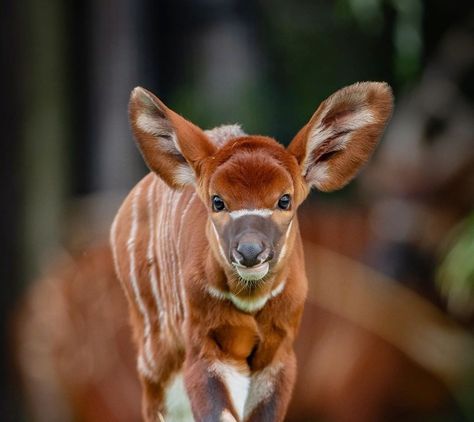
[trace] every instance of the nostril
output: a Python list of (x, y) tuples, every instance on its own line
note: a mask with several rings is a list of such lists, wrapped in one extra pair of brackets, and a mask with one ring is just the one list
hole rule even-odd
[(232, 261), (236, 263), (244, 265), (242, 264), (243, 256), (236, 250), (238, 249), (233, 248), (232, 251)]
[(236, 250), (242, 257), (241, 264), (250, 267), (260, 263), (259, 256), (263, 252), (263, 247), (260, 243), (256, 243), (252, 242), (252, 243), (243, 242), (238, 245)]
[(274, 255), (274, 254), (272, 250), (271, 249), (267, 247), (258, 255), (258, 259), (259, 263), (261, 263), (272, 260)]

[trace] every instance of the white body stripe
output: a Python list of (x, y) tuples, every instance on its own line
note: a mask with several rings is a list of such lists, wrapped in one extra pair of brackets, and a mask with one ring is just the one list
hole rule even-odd
[(150, 380), (156, 381), (156, 377), (155, 372), (151, 369), (149, 364), (142, 354), (138, 354), (137, 365), (137, 369), (139, 373)]
[(149, 228), (149, 239), (147, 251), (147, 259), (149, 266), (150, 264), (149, 274), (153, 297), (154, 297), (158, 316), (160, 322), (160, 326), (163, 327), (164, 319), (164, 315), (162, 299), (158, 289), (158, 284), (154, 251), (154, 246), (155, 242), (154, 233), (155, 218), (154, 213), (154, 195), (156, 187), (156, 178), (154, 177), (148, 189), (147, 200)]
[(236, 219), (247, 215), (255, 215), (264, 217), (268, 217), (272, 215), (273, 211), (274, 210), (268, 209), (238, 209), (240, 210), (235, 210), (229, 213), (229, 214), (232, 219)]
[(130, 237), (127, 242), (127, 247), (130, 261), (129, 275), (136, 302), (139, 310), (142, 315), (144, 323), (144, 338), (145, 360), (150, 367), (153, 367), (155, 363), (153, 359), (150, 340), (151, 332), (151, 328), (149, 314), (142, 297), (138, 283), (136, 271), (136, 253), (135, 248), (138, 225), (138, 202), (142, 189), (140, 185), (138, 185), (135, 190), (132, 201)]
[(129, 300), (131, 299), (129, 293), (128, 289), (125, 287), (123, 279), (120, 275), (120, 270), (117, 249), (116, 237), (117, 231), (117, 224), (120, 214), (117, 214), (112, 224), (111, 229), (110, 241), (115, 270), (126, 296)]
[[(157, 207), (158, 211), (156, 215), (156, 223), (154, 236), (156, 241), (155, 244), (155, 256), (157, 260), (160, 273), (159, 282), (159, 286), (163, 303), (164, 321), (164, 326), (161, 330), (166, 332), (170, 336), (171, 325), (170, 320), (171, 316), (169, 311), (170, 295), (169, 288), (167, 288), (167, 284), (164, 284), (163, 275), (167, 273), (166, 264), (165, 260), (163, 258), (163, 253), (161, 252), (164, 247), (163, 242), (164, 237), (163, 232), (164, 228), (163, 219), (164, 208), (161, 204)], [(157, 181), (157, 185), (161, 185), (162, 180)], [(157, 197), (157, 201), (163, 199)]]
[(183, 320), (185, 306), (184, 305), (184, 283), (178, 257), (178, 250), (177, 246), (178, 242), (174, 233), (175, 226), (174, 221), (176, 211), (182, 192), (171, 190), (162, 180), (158, 179), (160, 197), (158, 199), (160, 203), (156, 217), (156, 226), (154, 229), (156, 244), (154, 251), (160, 270), (160, 278), (159, 283), (161, 288), (165, 318), (165, 330), (168, 334), (172, 333), (177, 339), (182, 335), (180, 327)]
[[(180, 251), (182, 246), (182, 237), (183, 239), (182, 233), (183, 223), (194, 200), (197, 194), (195, 190), (190, 197), (187, 204), (182, 213), (180, 222), (178, 239), (177, 244), (177, 250)], [(185, 306), (186, 302), (186, 296), (185, 292), (183, 275), (182, 270), (182, 263), (180, 259), (178, 259), (178, 271), (180, 283), (181, 293), (182, 298), (184, 302), (184, 317), (186, 318), (188, 313), (187, 310), (187, 306)]]
[[(184, 308), (185, 306), (182, 287), (185, 281), (180, 278), (179, 264), (178, 266), (179, 257), (177, 247), (177, 240), (173, 232), (171, 226), (168, 233), (169, 244), (171, 248), (171, 256), (173, 279), (174, 279), (176, 296), (178, 300), (177, 305), (178, 318), (182, 318), (184, 314)], [(176, 216), (177, 212), (177, 207), (182, 194), (182, 192), (173, 190), (170, 196), (170, 200), (171, 204), (170, 209), (170, 220)], [(174, 227), (173, 223), (172, 227)]]

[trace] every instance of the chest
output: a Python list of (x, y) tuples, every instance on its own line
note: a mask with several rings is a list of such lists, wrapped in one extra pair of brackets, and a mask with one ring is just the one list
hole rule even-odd
[(213, 339), (217, 344), (222, 354), (228, 358), (238, 361), (245, 361), (248, 365), (251, 371), (256, 371), (261, 369), (270, 364), (281, 347), (282, 343), (286, 342), (289, 338), (290, 327), (270, 321), (266, 319), (260, 320), (256, 318), (252, 318), (239, 325), (233, 325), (223, 324), (213, 329), (210, 334)]

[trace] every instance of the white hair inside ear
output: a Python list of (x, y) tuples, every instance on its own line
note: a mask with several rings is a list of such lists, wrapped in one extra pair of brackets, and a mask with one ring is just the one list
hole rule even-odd
[(185, 165), (184, 163), (176, 166), (174, 170), (174, 173), (173, 177), (177, 185), (185, 186), (186, 185), (193, 185), (196, 181), (196, 177), (194, 172), (190, 166), (186, 163)]
[(302, 175), (309, 185), (323, 191), (329, 191), (341, 188), (350, 181), (369, 158), (375, 147), (391, 114), (393, 99), (390, 87), (386, 83), (372, 82), (361, 82), (341, 89), (322, 102), (306, 126), (298, 134), (289, 146), (289, 150), (294, 153), (300, 165)]

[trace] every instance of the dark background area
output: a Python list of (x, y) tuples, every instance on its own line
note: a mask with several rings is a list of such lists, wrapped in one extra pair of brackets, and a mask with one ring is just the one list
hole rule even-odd
[[(260, 1), (212, 0), (162, 1), (142, 0), (27, 1), (3, 1), (0, 12), (2, 101), (1, 106), (0, 175), (2, 198), (0, 202), (0, 307), (2, 327), (0, 394), (0, 420), (21, 420), (23, 404), (15, 377), (9, 323), (19, 297), (31, 281), (39, 276), (58, 251), (67, 243), (69, 215), (75, 212), (77, 198), (112, 192), (120, 196), (133, 186), (146, 171), (128, 130), (127, 111), (128, 96), (134, 86), (141, 85), (156, 93), (166, 104), (203, 128), (211, 128), (219, 124), (239, 122), (247, 132), (270, 135), (286, 145), (311, 115), (320, 102), (338, 88), (361, 80), (384, 80), (392, 86), (398, 103), (418, 86), (448, 34), (458, 30), (470, 35), (472, 49), (473, 9), (471, 1), (412, 0)], [(474, 78), (472, 63), (455, 77), (464, 100), (472, 106), (474, 99)], [(361, 201), (356, 183), (332, 196), (313, 194), (312, 201)], [(427, 130), (439, 131), (444, 122), (432, 119)], [(454, 58), (464, 52), (452, 50)]]

